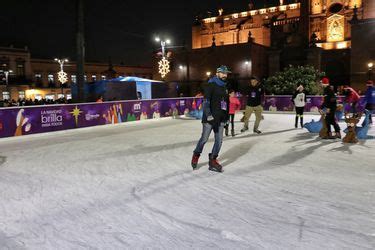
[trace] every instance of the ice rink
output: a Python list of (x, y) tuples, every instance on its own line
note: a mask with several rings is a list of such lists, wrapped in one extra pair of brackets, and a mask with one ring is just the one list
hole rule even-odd
[[(294, 129), (294, 115), (278, 114), (265, 114), (265, 119), (261, 124), (262, 135), (247, 133), (225, 138), (219, 159), (224, 167), (224, 173), (209, 172), (207, 165), (209, 153), (213, 143), (212, 138), (206, 146), (199, 170), (193, 172), (190, 166), (191, 155), (201, 132), (201, 121), (184, 119), (167, 119), (146, 121), (6, 139), (0, 139), (0, 249), (221, 249), (375, 249), (375, 140), (363, 141), (355, 145), (346, 145), (338, 140), (330, 141), (322, 140), (302, 129)], [(236, 122), (236, 131), (240, 130), (241, 124)], [(306, 116), (305, 121), (310, 121), (311, 116)], [(370, 133), (375, 136), (375, 126)]]

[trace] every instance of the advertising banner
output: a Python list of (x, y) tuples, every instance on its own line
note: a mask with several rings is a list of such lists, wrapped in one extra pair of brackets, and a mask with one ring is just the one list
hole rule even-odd
[[(87, 127), (110, 124), (112, 124), (165, 117), (184, 115), (196, 118), (198, 119), (202, 117), (202, 98), (177, 98), (173, 99), (165, 99), (125, 101), (98, 103), (57, 105), (53, 105), (26, 107), (0, 108), (0, 138), (33, 134)], [(264, 111), (293, 111), (294, 107), (291, 101), (291, 96), (267, 96), (265, 100)], [(317, 112), (323, 100), (322, 96), (308, 96), (305, 112)], [(246, 107), (246, 96), (241, 98), (242, 108)], [(363, 103), (359, 103), (359, 110), (363, 110)], [(345, 106), (345, 111), (349, 111), (349, 107)], [(342, 101), (340, 96), (338, 101)]]
[(83, 104), (53, 105), (26, 107), (4, 108), (0, 109), (0, 138), (33, 134), (95, 126), (100, 125), (112, 124), (165, 117), (173, 116), (186, 115), (200, 108), (201, 98), (177, 98), (175, 99), (167, 99), (139, 101), (126, 101)]

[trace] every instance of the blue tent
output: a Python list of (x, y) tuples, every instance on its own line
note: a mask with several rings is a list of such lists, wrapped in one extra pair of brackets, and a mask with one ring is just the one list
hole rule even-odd
[(152, 99), (152, 86), (151, 88), (152, 83), (157, 83), (155, 82), (162, 83), (162, 81), (151, 80), (149, 79), (136, 77), (130, 76), (126, 76), (128, 77), (120, 77), (112, 79), (105, 81), (106, 82), (135, 82), (136, 84), (136, 91), (140, 93), (141, 93), (142, 99)]
[[(152, 83), (163, 83), (162, 81), (158, 81), (139, 77), (128, 76), (126, 77), (121, 77), (89, 83), (85, 83), (84, 88), (85, 96), (88, 97), (91, 95), (99, 96), (98, 95), (108, 96), (112, 96), (114, 92), (118, 92), (120, 88), (122, 90), (129, 94), (129, 91), (135, 91), (141, 94), (141, 99), (152, 99)], [(77, 85), (73, 84), (72, 87), (72, 93), (74, 97), (77, 93)], [(127, 85), (121, 85), (122, 83)], [(116, 87), (113, 87), (115, 83)], [(135, 96), (138, 93), (134, 93)], [(129, 96), (125, 96), (126, 99)], [(135, 84), (135, 86), (130, 86)]]

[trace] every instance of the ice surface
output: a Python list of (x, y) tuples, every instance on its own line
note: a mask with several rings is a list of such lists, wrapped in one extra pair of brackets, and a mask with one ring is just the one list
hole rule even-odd
[[(338, 141), (324, 141), (302, 129), (294, 130), (294, 115), (267, 114), (261, 124), (262, 135), (246, 134), (225, 138), (219, 160), (223, 163), (225, 172), (221, 174), (207, 171), (207, 156), (213, 144), (212, 140), (206, 145), (199, 170), (193, 172), (190, 166), (191, 153), (201, 133), (200, 121), (181, 119), (173, 120), (167, 119), (109, 126), (0, 140), (0, 249), (190, 249), (375, 249), (375, 140), (363, 141), (355, 145), (345, 145)], [(235, 123), (236, 131), (240, 131), (240, 123)], [(304, 120), (309, 121), (313, 116), (306, 116)], [(375, 134), (374, 127), (369, 133)]]

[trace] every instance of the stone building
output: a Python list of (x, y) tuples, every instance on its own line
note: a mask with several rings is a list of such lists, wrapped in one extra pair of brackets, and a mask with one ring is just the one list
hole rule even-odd
[[(249, 75), (255, 75), (262, 78), (272, 75), (289, 65), (312, 65), (319, 70), (324, 71), (334, 85), (350, 84), (356, 88), (362, 89), (366, 86), (362, 82), (368, 78), (369, 72), (367, 66), (369, 62), (375, 62), (374, 49), (375, 45), (372, 41), (374, 36), (375, 0), (304, 0), (289, 2), (280, 0), (280, 5), (258, 9), (249, 9), (238, 13), (226, 14), (224, 10), (220, 9), (216, 16), (196, 19), (192, 27), (192, 48), (183, 52), (174, 50), (171, 59), (172, 71), (166, 79), (168, 81), (182, 82), (191, 81), (185, 85), (191, 85), (198, 81), (202, 82), (206, 80), (205, 71), (213, 71), (216, 66), (223, 63), (233, 68), (234, 76), (239, 83), (240, 88), (246, 84), (247, 79), (243, 72), (243, 67), (237, 67), (252, 64)], [(225, 57), (225, 60), (211, 60), (210, 57), (217, 58)], [(157, 76), (157, 63), (153, 74)], [(254, 65), (262, 67), (254, 71)], [(201, 70), (192, 70), (197, 67)], [(185, 77), (181, 78), (182, 73)]]
[[(70, 85), (76, 82), (76, 66), (75, 62), (69, 61), (64, 66), (64, 70), (67, 74), (68, 82), (62, 86), (59, 82), (57, 74), (60, 69), (59, 64), (52, 59), (50, 60), (32, 58), (30, 52), (26, 46), (24, 49), (9, 47), (0, 47), (0, 100), (6, 99), (31, 98), (50, 98), (56, 99), (62, 95), (69, 97), (71, 92)], [(88, 82), (94, 82), (100, 80), (108, 79), (120, 76), (135, 76), (153, 79), (152, 67), (129, 66), (117, 64), (113, 65), (110, 63), (99, 63), (87, 62), (85, 65), (85, 80)], [(7, 78), (5, 72), (9, 73)]]

